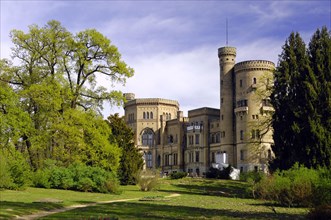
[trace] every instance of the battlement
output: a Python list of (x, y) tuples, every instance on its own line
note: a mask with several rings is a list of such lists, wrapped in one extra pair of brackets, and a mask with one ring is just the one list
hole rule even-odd
[(229, 55), (236, 56), (236, 48), (234, 47), (222, 47), (218, 49), (218, 57), (220, 58), (221, 56), (225, 56)]
[(125, 107), (127, 107), (133, 105), (165, 105), (172, 106), (178, 108), (179, 108), (179, 104), (178, 101), (166, 99), (158, 98), (139, 98), (141, 99), (137, 99), (129, 100), (126, 104), (125, 102)]
[(265, 60), (248, 60), (250, 61), (245, 61), (235, 64), (234, 68), (236, 73), (239, 72), (244, 71), (257, 70), (268, 71), (272, 71), (275, 69), (275, 65), (273, 62)]

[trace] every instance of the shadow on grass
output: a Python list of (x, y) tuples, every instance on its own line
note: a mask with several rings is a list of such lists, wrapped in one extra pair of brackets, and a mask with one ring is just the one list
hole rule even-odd
[(43, 211), (47, 211), (55, 209), (63, 208), (64, 206), (58, 203), (39, 203), (41, 202), (35, 203), (14, 202), (5, 201), (1, 201), (0, 204), (0, 219), (6, 219), (13, 218), (13, 216), (19, 216), (31, 214), (35, 212)]
[(271, 212), (238, 211), (226, 209), (213, 209), (193, 207), (181, 206), (176, 205), (176, 206), (166, 204), (142, 202), (122, 202), (120, 203), (104, 204), (96, 205), (96, 206), (77, 209), (66, 212), (48, 216), (42, 219), (170, 219), (203, 219), (207, 218), (220, 219), (228, 218), (245, 219), (281, 219), (285, 218), (290, 219), (304, 219), (305, 216), (294, 214), (285, 214), (283, 213), (279, 214)]
[(202, 181), (198, 184), (194, 185), (195, 184), (175, 183), (171, 185), (176, 188), (175, 190), (169, 189), (159, 189), (158, 191), (170, 192), (175, 193), (186, 194), (207, 195), (214, 196), (218, 196), (234, 198), (253, 198), (251, 194), (247, 190), (247, 184), (241, 182), (233, 181), (227, 180), (229, 181), (224, 181), (215, 183), (214, 181)]

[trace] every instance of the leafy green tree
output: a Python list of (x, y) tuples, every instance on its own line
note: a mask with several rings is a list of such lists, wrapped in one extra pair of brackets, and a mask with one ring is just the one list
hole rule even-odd
[[(273, 136), (275, 144), (273, 148), (276, 157), (271, 166), (273, 168), (288, 169), (298, 162), (308, 167), (326, 166), (330, 167), (330, 160), (331, 156), (330, 151), (330, 128), (322, 119), (329, 121), (330, 109), (330, 93), (326, 94), (329, 90), (330, 86), (330, 78), (324, 76), (330, 74), (330, 45), (330, 38), (329, 34), (322, 40), (314, 40), (317, 34), (312, 38), (310, 49), (307, 53), (305, 44), (298, 33), (291, 33), (284, 46), (282, 54), (280, 55), (279, 64), (275, 72), (275, 80), (274, 89), (271, 98), (275, 111), (272, 122), (274, 131)], [(314, 48), (320, 48), (318, 52), (314, 52), (312, 44), (315, 44)], [(318, 46), (317, 41), (323, 42), (324, 47)], [(314, 59), (315, 55), (312, 54), (319, 54), (318, 58)], [(326, 92), (321, 91), (322, 88), (326, 88)], [(322, 73), (317, 69), (326, 70)], [(327, 108), (321, 110), (322, 105)], [(320, 63), (323, 59), (328, 61)]]
[(124, 101), (120, 91), (110, 91), (106, 88), (97, 85), (97, 78), (108, 80), (110, 86), (116, 83), (125, 83), (126, 78), (133, 76), (133, 70), (121, 60), (121, 56), (116, 47), (111, 44), (110, 40), (94, 29), (81, 31), (75, 35), (69, 32), (56, 21), (50, 21), (43, 28), (36, 25), (30, 26), (27, 34), (19, 30), (12, 30), (11, 35), (13, 45), (12, 56), (16, 65), (7, 60), (1, 60), (0, 81), (15, 90), (22, 110), (31, 121), (30, 129), (20, 133), (21, 149), (27, 150), (29, 159), (33, 168), (37, 169), (43, 166), (43, 161), (48, 158), (62, 160), (65, 164), (77, 160), (93, 166), (101, 166), (106, 169), (117, 170), (120, 152), (117, 146), (109, 143), (108, 136), (112, 133), (101, 117), (101, 113), (103, 102), (108, 101), (112, 104), (120, 104)]
[(120, 161), (120, 165), (118, 170), (118, 174), (120, 181), (122, 185), (134, 184), (138, 183), (136, 181), (137, 174), (143, 167), (143, 162), (142, 155), (136, 147), (135, 147), (133, 139), (134, 135), (132, 130), (125, 122), (123, 117), (118, 117), (120, 115), (117, 114), (108, 116), (108, 123), (112, 131), (112, 135), (110, 137), (110, 143), (116, 142), (121, 149), (122, 149), (122, 153)]

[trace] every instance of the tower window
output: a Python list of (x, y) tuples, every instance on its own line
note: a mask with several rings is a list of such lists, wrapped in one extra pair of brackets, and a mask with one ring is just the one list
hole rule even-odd
[(243, 83), (242, 84), (242, 80), (240, 80), (240, 87), (242, 87)]
[(256, 78), (254, 76), (253, 80), (253, 84), (256, 84), (257, 82)]

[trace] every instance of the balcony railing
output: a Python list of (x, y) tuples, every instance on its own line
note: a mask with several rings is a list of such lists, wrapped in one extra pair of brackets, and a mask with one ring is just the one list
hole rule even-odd
[(238, 107), (234, 109), (234, 111), (235, 113), (240, 112), (248, 112), (248, 107), (246, 106), (242, 107)]
[(187, 129), (188, 133), (190, 131), (196, 132), (194, 131), (201, 131), (199, 130), (203, 127), (202, 126), (196, 125), (191, 125), (193, 126), (188, 126)]

